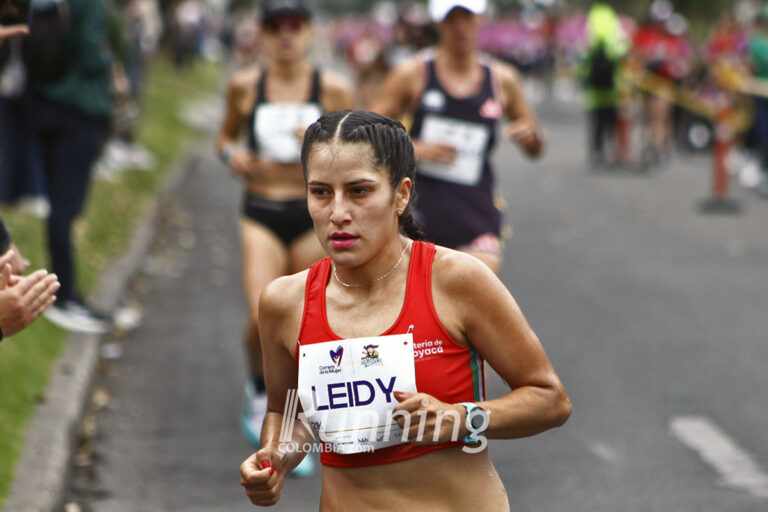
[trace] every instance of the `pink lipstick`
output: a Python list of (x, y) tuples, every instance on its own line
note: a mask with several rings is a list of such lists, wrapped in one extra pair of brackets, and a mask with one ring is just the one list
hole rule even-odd
[(357, 239), (357, 237), (351, 234), (343, 232), (336, 232), (331, 235), (332, 244), (334, 248), (341, 248), (348, 247), (355, 243)]

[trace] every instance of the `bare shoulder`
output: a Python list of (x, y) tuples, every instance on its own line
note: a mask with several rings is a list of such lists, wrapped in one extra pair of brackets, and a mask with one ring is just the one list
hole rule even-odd
[(366, 107), (371, 110), (395, 119), (400, 118), (405, 112), (406, 107), (419, 93), (424, 81), (424, 58), (419, 55), (411, 57), (390, 71), (372, 103)]
[(421, 53), (419, 53), (410, 57), (393, 69), (390, 73), (391, 77), (405, 83), (412, 83), (420, 78), (424, 71), (425, 56)]
[(333, 111), (354, 108), (354, 90), (352, 84), (345, 78), (335, 73), (325, 70), (321, 74), (321, 91), (322, 89), (324, 107), (326, 111)]
[(227, 107), (231, 115), (243, 117), (247, 115), (251, 107), (255, 96), (256, 86), (260, 75), (260, 71), (258, 67), (254, 66), (240, 70), (233, 74), (229, 82), (227, 93)]
[(230, 91), (239, 92), (241, 93), (253, 89), (256, 85), (261, 73), (260, 69), (256, 65), (236, 71), (231, 77), (229, 83), (229, 87)]
[(291, 275), (279, 277), (266, 286), (261, 295), (259, 308), (263, 320), (273, 320), (279, 322), (301, 315), (303, 308), (305, 284), (307, 279), (308, 269), (299, 273)]
[(351, 93), (353, 89), (351, 82), (342, 76), (334, 72), (326, 70), (323, 70), (321, 74), (321, 84), (323, 90), (333, 94), (344, 94)]
[(520, 76), (518, 71), (514, 66), (495, 57), (488, 57), (493, 68), (500, 82), (505, 88), (511, 86), (520, 86)]
[(480, 260), (469, 254), (438, 246), (432, 265), (432, 296), (435, 310), (444, 328), (461, 345), (470, 347), (469, 332), (474, 321), (479, 318), (483, 318), (508, 302), (511, 297), (505, 287), (492, 271)]
[(471, 299), (477, 294), (481, 295), (503, 285), (496, 275), (481, 261), (473, 256), (463, 252), (443, 247), (437, 246), (433, 263), (432, 274), (433, 288), (442, 294), (451, 297), (467, 297)]

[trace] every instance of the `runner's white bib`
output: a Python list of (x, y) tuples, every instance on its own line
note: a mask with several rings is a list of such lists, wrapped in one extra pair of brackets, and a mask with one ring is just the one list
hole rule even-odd
[(259, 155), (263, 160), (281, 163), (295, 163), (300, 161), (300, 155), (301, 143), (296, 134), (297, 129), (304, 129), (317, 120), (322, 114), (320, 106), (313, 103), (264, 103), (259, 105), (254, 128), (258, 143)]
[(402, 431), (397, 423), (392, 421), (391, 413), (398, 402), (394, 396), (394, 391), (416, 392), (412, 333), (396, 335), (340, 340), (299, 346), (299, 359), (298, 392), (304, 412), (316, 435), (322, 441), (330, 444), (334, 452), (344, 454), (358, 453), (403, 443)]
[(426, 114), (422, 126), (419, 139), (427, 143), (440, 143), (450, 145), (456, 149), (456, 157), (454, 161), (448, 164), (441, 164), (423, 161), (419, 163), (419, 170), (421, 174), (437, 179), (470, 186), (475, 185), (479, 182), (482, 174), (485, 150), (487, 146), (490, 133), (488, 127), (481, 124), (457, 120), (432, 114)]

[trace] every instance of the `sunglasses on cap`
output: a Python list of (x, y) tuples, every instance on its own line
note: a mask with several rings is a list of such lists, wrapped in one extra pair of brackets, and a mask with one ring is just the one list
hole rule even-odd
[(264, 30), (272, 32), (279, 32), (282, 28), (286, 28), (292, 31), (298, 31), (302, 26), (305, 21), (304, 18), (294, 14), (283, 14), (276, 16), (264, 23)]

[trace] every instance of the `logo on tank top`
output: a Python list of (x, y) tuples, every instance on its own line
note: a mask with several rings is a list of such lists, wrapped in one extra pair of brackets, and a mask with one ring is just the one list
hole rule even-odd
[(499, 119), (502, 115), (502, 109), (499, 103), (493, 98), (488, 98), (485, 102), (481, 107), (479, 111), (480, 116), (491, 119)]
[(337, 368), (341, 366), (341, 364), (343, 353), (343, 348), (342, 346), (338, 346), (336, 350), (331, 350), (329, 351), (331, 359), (336, 366)]
[(430, 89), (425, 91), (422, 98), (422, 103), (425, 109), (436, 111), (442, 111), (445, 107), (446, 99), (444, 94), (440, 90), (436, 89)]
[(425, 340), (419, 343), (414, 343), (413, 347), (414, 357), (417, 362), (434, 358), (439, 357), (444, 353), (443, 341), (439, 339), (434, 340)]
[(333, 364), (327, 365), (322, 365), (318, 366), (318, 372), (320, 375), (331, 374), (337, 374), (342, 372), (341, 367), (343, 352), (343, 348), (340, 344), (335, 350), (330, 350), (329, 352), (330, 358)]
[(361, 363), (364, 367), (375, 366), (383, 366), (383, 361), (379, 357), (378, 351), (376, 349), (380, 346), (378, 345), (369, 344), (369, 345), (364, 346), (363, 354), (365, 355), (361, 359)]

